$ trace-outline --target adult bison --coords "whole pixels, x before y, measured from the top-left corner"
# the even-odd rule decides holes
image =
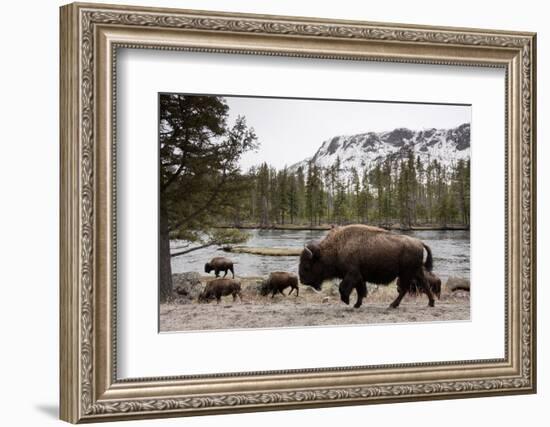
[[[430,306],[434,307],[434,297],[424,276],[424,268],[431,272],[433,265],[432,253],[428,246],[416,238],[395,234],[380,228],[362,225],[351,225],[334,228],[322,241],[308,243],[300,255],[299,275],[300,281],[304,284],[320,290],[324,280],[335,278],[342,279],[339,288],[341,299],[344,303],[349,304],[349,298],[354,287],[357,292],[357,300],[354,307],[359,308],[367,294],[366,282],[387,285],[398,277],[402,286],[398,289],[399,295],[390,306],[396,308],[414,280],[421,286],[428,297]],[[427,253],[427,261],[423,262],[424,248]]]
[[[216,277],[219,277],[219,273],[224,270],[224,279],[226,276],[228,271],[231,271],[233,279],[234,277],[234,269],[233,262],[229,259],[225,257],[215,257],[205,264],[205,272],[210,273],[213,269]]]

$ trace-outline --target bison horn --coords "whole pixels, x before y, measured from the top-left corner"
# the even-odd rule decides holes
[[[308,245],[304,245],[304,253],[306,254],[307,258],[311,259],[313,258],[313,254],[311,250],[306,246]]]
[[[316,242],[311,242],[306,245],[306,246],[308,250],[312,253],[312,258],[319,258],[320,256],[320,248],[318,243]]]

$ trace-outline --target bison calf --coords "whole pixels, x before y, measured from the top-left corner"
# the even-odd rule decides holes
[[[206,286],[203,292],[199,295],[198,302],[208,302],[215,298],[219,304],[222,296],[233,295],[233,301],[235,301],[238,295],[242,302],[241,290],[241,286],[240,281],[233,279],[226,279],[222,278],[220,279],[215,279],[209,282]]]
[[[216,277],[219,277],[219,273],[224,270],[224,279],[226,276],[228,271],[231,271],[233,279],[234,277],[234,271],[233,262],[229,259],[225,257],[215,257],[205,264],[205,272],[210,273],[213,269]]]
[[[392,302],[391,307],[394,308],[398,307],[403,297],[407,292],[411,294],[426,293],[426,287],[419,283],[420,278],[415,278],[409,282],[409,287],[403,287],[403,286],[399,278],[398,278],[396,283],[399,294],[397,298]],[[423,276],[429,290],[439,299],[441,294],[441,280],[438,276],[424,268],[423,269]]]
[[[295,274],[291,273],[283,272],[271,272],[264,283],[261,290],[261,294],[265,296],[272,292],[272,299],[276,293],[286,294],[282,291],[289,287],[292,288],[288,294],[289,295],[296,289],[296,296],[299,296],[298,278]]]

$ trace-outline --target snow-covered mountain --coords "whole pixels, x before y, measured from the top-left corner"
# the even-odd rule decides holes
[[[406,159],[411,149],[415,152],[415,159],[418,155],[425,166],[434,159],[445,166],[451,166],[461,159],[466,160],[470,159],[470,123],[465,123],[455,128],[449,129],[436,129],[412,130],[405,128],[398,128],[391,131],[375,133],[371,132],[348,136],[335,136],[324,141],[320,147],[314,155],[291,166],[292,171],[303,165],[305,170],[310,160],[320,167],[331,167],[339,157],[343,174],[347,175],[353,166],[359,171],[374,169],[376,165],[385,161],[389,157],[393,160]]]

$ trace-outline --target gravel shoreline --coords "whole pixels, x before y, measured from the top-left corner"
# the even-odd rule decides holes
[[[369,286],[369,293],[362,306],[358,309],[346,305],[340,301],[336,285],[325,284],[321,292],[317,292],[309,287],[301,285],[299,297],[278,295],[274,298],[260,296],[255,289],[259,278],[241,278],[243,299],[233,302],[232,297],[224,297],[221,303],[200,304],[194,300],[176,298],[160,306],[160,332],[234,329],[353,325],[420,322],[463,321],[470,319],[470,294],[464,291],[451,292],[445,289],[433,308],[428,307],[426,295],[407,295],[397,309],[390,309],[389,305],[397,294],[396,286]],[[353,292],[351,299],[352,303],[356,300]]]

